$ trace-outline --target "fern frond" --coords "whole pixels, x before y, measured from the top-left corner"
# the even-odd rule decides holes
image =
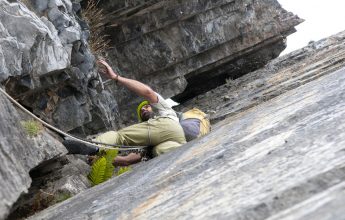
[[[105,171],[105,175],[104,179],[106,180],[110,179],[113,175],[114,169],[115,168],[112,163],[114,159],[118,154],[118,150],[114,150],[110,149],[106,151],[106,155],[105,157],[107,161],[107,163]]]
[[[120,169],[118,171],[116,175],[118,176],[124,173],[132,170],[130,166],[125,166],[127,167],[120,167]]]
[[[108,160],[108,158],[112,161],[118,154],[118,150],[114,149],[108,149],[106,152],[106,156]]]
[[[114,159],[118,154],[118,150],[113,149],[115,150],[110,149],[110,150],[103,151],[99,153],[100,157],[93,163],[90,174],[89,173],[88,177],[91,182],[93,186],[101,183],[107,180],[113,176],[114,168],[113,164],[112,163]]]
[[[105,175],[106,165],[107,167],[107,161],[105,157],[101,157],[92,165],[90,175],[89,173],[88,177],[91,182],[93,186],[96,185],[97,185],[105,181],[104,179]]]

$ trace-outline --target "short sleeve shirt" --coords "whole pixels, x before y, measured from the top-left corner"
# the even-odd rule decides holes
[[[156,94],[158,98],[158,102],[156,103],[150,103],[150,104],[153,108],[153,109],[157,115],[156,117],[167,117],[172,119],[178,122],[179,120],[176,114],[176,113],[165,100],[162,96],[157,93]]]

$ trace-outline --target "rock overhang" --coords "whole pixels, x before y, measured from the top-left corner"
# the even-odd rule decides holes
[[[277,1],[240,1],[232,0],[210,1],[198,1],[194,0],[182,1],[171,0],[146,2],[131,7],[115,8],[119,5],[105,2],[99,3],[107,11],[116,11],[110,14],[109,19],[105,32],[111,36],[113,49],[109,49],[109,59],[117,68],[121,74],[138,79],[150,85],[165,97],[174,97],[178,102],[183,102],[220,85],[225,83],[226,78],[236,78],[261,67],[271,60],[279,56],[286,46],[286,37],[296,31],[294,27],[304,21],[297,16],[283,9]],[[123,93],[119,92],[118,98],[121,108],[126,111],[130,109],[121,103],[132,103],[134,96],[123,97]],[[119,91],[114,86],[112,90]]]

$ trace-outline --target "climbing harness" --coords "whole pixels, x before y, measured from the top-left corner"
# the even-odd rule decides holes
[[[121,145],[109,144],[95,141],[85,140],[75,137],[51,125],[39,118],[28,110],[15,100],[0,87],[0,91],[13,103],[26,113],[28,114],[40,122],[45,126],[62,135],[70,138],[81,143],[82,143],[105,149],[114,149],[123,151],[128,150],[136,150],[145,148],[148,146],[129,146]]]

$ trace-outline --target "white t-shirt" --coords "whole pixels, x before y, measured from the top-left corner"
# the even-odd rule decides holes
[[[176,114],[176,113],[165,100],[162,96],[157,93],[156,94],[158,98],[158,102],[156,103],[150,103],[150,104],[153,108],[153,109],[157,114],[158,115],[154,118],[163,117],[167,117],[172,119],[178,122],[179,122],[179,120]]]

